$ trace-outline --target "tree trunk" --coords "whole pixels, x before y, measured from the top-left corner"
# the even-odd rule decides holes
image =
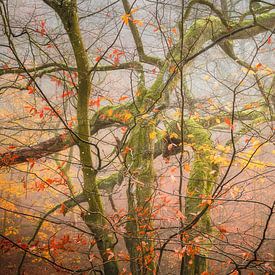
[[[191,137],[190,138],[189,143],[193,143],[194,158],[187,187],[187,197],[185,203],[185,214],[187,219],[187,223],[190,223],[199,212],[207,205],[211,204],[211,199],[212,191],[216,181],[216,176],[218,173],[218,168],[213,158],[214,151],[209,132],[193,120],[189,120],[186,124],[187,130]],[[191,246],[194,253],[190,253],[185,255],[182,262],[181,274],[188,275],[193,275],[200,274],[207,270],[205,254],[197,245],[194,239],[202,234],[211,234],[211,223],[209,210],[207,210],[196,225],[196,231],[190,231],[188,240],[187,241]]]
[[[59,5],[47,0],[45,2],[47,3],[57,12],[61,19],[70,40],[73,49],[78,71],[78,86],[77,109],[77,114],[78,128],[77,133],[74,137],[79,148],[80,154],[80,160],[82,167],[84,186],[83,192],[86,197],[89,207],[87,213],[85,213],[84,218],[85,223],[94,235],[100,255],[103,261],[104,270],[105,274],[119,274],[118,265],[114,257],[110,260],[109,257],[113,251],[115,242],[113,234],[108,229],[108,225],[106,221],[102,203],[98,188],[96,181],[96,170],[94,170],[89,139],[91,135],[89,116],[89,101],[92,90],[92,87],[90,77],[91,72],[87,54],[79,26],[77,10],[77,0],[61,2]]]
[[[155,268],[153,234],[150,230],[152,225],[151,216],[151,204],[150,200],[153,192],[153,185],[155,176],[153,166],[153,157],[154,153],[153,146],[154,141],[150,137],[150,133],[155,132],[155,127],[152,122],[150,124],[145,120],[136,125],[132,132],[128,145],[131,149],[131,154],[128,154],[126,160],[128,166],[131,167],[130,171],[131,177],[128,188],[128,204],[129,210],[128,222],[126,226],[127,234],[124,238],[131,260],[130,265],[132,274],[136,275],[145,274],[154,274]]]

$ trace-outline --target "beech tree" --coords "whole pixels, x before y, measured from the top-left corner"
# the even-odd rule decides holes
[[[270,244],[274,203],[272,199],[274,144],[275,81],[274,70],[274,44],[272,38],[275,26],[274,4],[270,1],[209,1],[205,0],[175,1],[128,0],[108,1],[47,0],[35,1],[8,1],[0,0],[1,28],[1,116],[1,147],[0,164],[2,175],[1,203],[2,227],[1,233],[2,261],[19,252],[20,259],[16,258],[18,273],[29,272],[31,266],[30,259],[37,259],[67,273],[104,274],[171,274],[166,262],[173,261],[172,274],[242,274],[247,271],[271,274],[273,257]],[[32,225],[27,231],[22,229],[29,220]],[[240,212],[243,219],[234,218]]]

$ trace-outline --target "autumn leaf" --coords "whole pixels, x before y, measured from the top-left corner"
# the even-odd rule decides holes
[[[170,169],[170,173],[175,173],[177,170],[177,166],[175,166]]]
[[[113,252],[109,247],[108,250],[107,248],[105,252],[108,256],[108,258],[106,259],[111,260],[113,257],[114,259],[114,255],[115,256]]]
[[[95,59],[96,62],[98,62],[103,58],[101,56],[97,56]]]
[[[96,106],[98,109],[100,107],[101,97],[97,97],[96,99],[91,99],[89,102],[89,106]]]
[[[230,120],[227,116],[225,119],[224,117],[224,121],[230,128],[231,129],[232,129],[233,131],[234,127],[231,122],[231,118]]]
[[[69,90],[65,91],[64,90],[61,96],[63,98],[70,96],[74,95],[73,94],[73,91]]]
[[[64,203],[62,203],[60,207],[60,211],[59,212],[65,216],[66,211],[66,207]]]
[[[134,19],[132,22],[137,25],[141,27],[143,26],[143,21],[138,19]]]
[[[125,134],[127,130],[127,127],[124,126],[120,128],[122,133]]]
[[[267,43],[270,45],[272,42],[272,41],[271,37],[268,37]]]
[[[128,98],[129,98],[129,97],[125,95],[126,96],[122,96],[119,98],[119,102],[124,100]]]
[[[113,114],[113,109],[109,109],[106,113],[110,118]]]
[[[63,235],[63,237],[61,239],[62,245],[64,245],[71,242],[70,239],[70,235],[68,234],[67,234]]]
[[[173,138],[178,138],[178,134],[177,134],[174,132],[173,131],[170,135],[171,140]]]
[[[172,28],[171,31],[172,33],[177,34],[177,29],[176,28]]]
[[[130,14],[123,14],[121,17],[121,19],[124,23],[126,25],[130,24],[129,23]]]
[[[186,172],[190,172],[191,169],[189,164],[187,163],[184,164],[184,169]]]
[[[131,10],[130,13],[126,13],[121,16],[121,19],[125,25],[128,25],[130,20],[131,21],[133,22],[133,23],[138,25],[141,26],[143,25],[143,22],[141,20],[135,19],[133,20],[131,17],[131,15],[138,11],[138,8],[135,8]]]
[[[263,66],[261,63],[257,63],[255,67],[256,67],[257,70],[261,69]]]
[[[227,229],[223,226],[221,224],[220,226],[216,226],[217,228],[222,234],[227,233],[228,233]]]
[[[122,116],[123,121],[126,122],[130,119],[132,118],[132,114],[130,112],[126,111]]]
[[[153,140],[156,138],[156,132],[152,132],[150,134],[149,132],[149,137],[152,141]]]
[[[177,210],[176,215],[177,218],[181,220],[185,220],[186,218],[180,210]]]
[[[29,168],[32,169],[33,168],[35,164],[35,160],[30,158],[27,158],[27,160],[29,164]]]
[[[29,94],[34,94],[35,92],[35,88],[31,86],[29,86],[27,87],[28,93]]]
[[[171,37],[168,37],[167,42],[170,48],[172,45],[173,41]]]
[[[127,145],[123,151],[123,154],[126,155],[133,150],[129,147]]]

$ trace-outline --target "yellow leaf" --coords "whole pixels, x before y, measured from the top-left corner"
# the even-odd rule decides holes
[[[124,118],[126,121],[130,119],[131,117],[132,119],[132,114],[128,112],[126,112],[124,116]]]
[[[165,138],[164,137],[168,134],[167,133],[165,130],[161,130],[160,133],[161,137]]]
[[[149,133],[149,138],[152,140],[156,138],[156,132],[153,132]]]
[[[181,111],[177,109],[174,114],[175,119],[176,118],[180,118],[181,116]]]
[[[173,132],[173,133],[170,134],[170,138],[178,138],[178,135],[177,134]]]
[[[128,25],[129,23],[130,14],[125,14],[121,16],[122,21],[126,24],[124,25]]]
[[[206,81],[208,81],[210,78],[210,76],[208,75],[206,75],[202,78]]]
[[[107,111],[107,114],[108,116],[112,116],[113,113],[113,109],[111,109]]]
[[[220,124],[221,122],[219,118],[216,118],[216,123]]]

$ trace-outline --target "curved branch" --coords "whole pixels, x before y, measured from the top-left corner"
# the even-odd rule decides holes
[[[139,32],[136,25],[133,22],[133,18],[131,12],[132,7],[130,5],[128,1],[129,0],[122,0],[122,1],[126,14],[130,16],[128,17],[132,20],[129,20],[129,26],[134,40],[139,57],[139,60],[142,62],[153,65],[159,67],[163,65],[162,62],[163,64],[162,60],[156,57],[154,57],[146,55],[144,49],[142,40]]]

